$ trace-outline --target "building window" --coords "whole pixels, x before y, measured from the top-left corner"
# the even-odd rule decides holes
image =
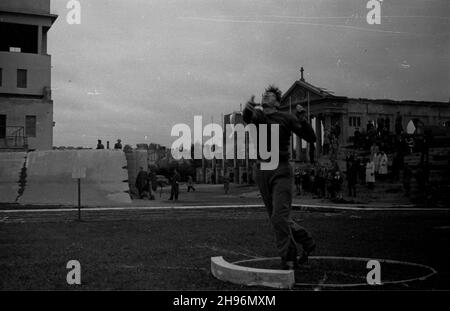
[[[30,25],[11,23],[5,23],[0,20],[0,51],[9,52],[31,53],[38,54],[38,31],[39,29],[37,25]],[[39,2],[37,1],[29,1],[32,2]],[[5,1],[0,1],[2,3]]]
[[[360,127],[361,125],[361,118],[359,117],[349,117],[349,126],[354,127]]]
[[[17,69],[17,87],[20,88],[27,88],[27,70],[23,69]]]
[[[0,114],[0,139],[2,139],[6,138],[6,115]]]
[[[26,116],[26,125],[25,132],[27,137],[36,137],[36,116]]]

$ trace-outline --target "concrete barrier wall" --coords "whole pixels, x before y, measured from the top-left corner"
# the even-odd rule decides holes
[[[0,155],[0,203],[14,203],[18,195],[19,187],[20,176],[21,170],[25,162],[26,156],[26,152],[2,152]]]
[[[86,206],[99,206],[131,203],[130,195],[125,192],[129,190],[128,184],[125,182],[129,177],[126,169],[127,163],[124,152],[117,150],[65,150],[63,151],[37,151],[28,153],[27,164],[27,181],[24,193],[19,199],[19,203],[26,204],[77,205],[78,201],[77,179],[72,178],[73,171],[77,168],[85,169],[86,177],[81,179],[81,205]]]

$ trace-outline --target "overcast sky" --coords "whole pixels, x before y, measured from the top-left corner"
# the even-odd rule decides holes
[[[220,124],[220,114],[233,112],[254,93],[260,101],[260,96],[267,84],[276,83],[284,93],[299,76],[299,68],[304,66],[306,81],[329,90],[340,96],[408,100],[449,101],[450,69],[450,51],[449,26],[450,0],[384,0],[381,11],[381,25],[369,25],[366,20],[366,0],[250,0],[81,0],[81,25],[69,25],[66,21],[66,0],[52,0],[52,13],[60,15],[49,33],[48,41],[49,52],[52,56],[52,82],[54,105],[54,145],[95,147],[97,138],[113,142],[120,137],[125,144],[147,143],[154,142],[169,146],[175,139],[170,136],[172,126],[177,123],[192,124],[194,115],[203,115],[205,125],[211,118]]]

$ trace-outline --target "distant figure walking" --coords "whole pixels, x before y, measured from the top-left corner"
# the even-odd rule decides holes
[[[385,152],[383,150],[381,153],[379,168],[378,174],[382,180],[385,180],[388,174],[388,158]]]
[[[224,190],[225,194],[228,194],[229,190],[230,183],[230,179],[228,175],[225,175],[224,178],[224,182],[223,180],[224,186]]]
[[[188,185],[187,192],[190,192],[191,189],[194,193],[195,191],[195,189],[193,185],[193,180],[192,176],[189,176],[188,179]]]
[[[356,187],[357,181],[358,167],[357,167],[355,162],[350,162],[347,171],[348,194],[348,195],[352,197],[356,197]]]
[[[341,174],[340,176],[340,171],[336,171],[332,181],[333,185],[333,189],[335,193],[336,198],[338,199],[342,199],[342,195],[341,188],[343,181]]]
[[[174,171],[171,182],[171,194],[169,200],[173,200],[177,201],[178,200],[179,190],[179,186],[180,176],[177,170],[175,168]]]
[[[135,185],[138,191],[139,198],[142,199],[143,199],[144,195],[145,190],[146,192],[146,188],[148,185],[148,176],[147,172],[143,170],[143,167],[140,167],[140,170],[137,176],[136,180]]]
[[[122,148],[121,139],[118,139],[114,146],[114,149],[118,149],[121,150]]]
[[[105,149],[104,145],[103,145],[101,140],[98,140],[97,146],[96,149]]]
[[[374,188],[375,180],[375,164],[373,160],[373,159],[366,163],[366,184],[367,184],[369,189],[373,189]]]

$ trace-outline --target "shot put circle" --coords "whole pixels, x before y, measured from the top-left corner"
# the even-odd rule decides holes
[[[418,281],[423,281],[438,273],[435,269],[426,265],[403,261],[396,260],[355,257],[323,256],[310,256],[307,264],[294,271],[295,273],[295,287],[336,288],[346,288],[368,286],[374,286],[368,284],[366,277],[370,270],[366,266],[370,260],[376,260],[380,263],[381,271],[381,284],[373,287],[401,284],[406,284]],[[269,258],[260,258],[241,260],[233,262],[230,264],[248,268],[265,269],[279,269],[280,261],[279,257],[273,257]]]

